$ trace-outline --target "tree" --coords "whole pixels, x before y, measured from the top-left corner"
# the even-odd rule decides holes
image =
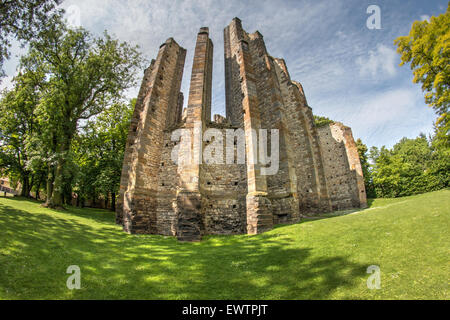
[[[370,156],[373,166],[371,173],[373,181],[373,186],[378,197],[395,197],[404,196],[437,190],[444,188],[449,186],[450,161],[440,153],[433,149],[431,144],[423,134],[415,139],[402,138],[391,150],[384,147],[380,149],[374,147],[371,149]]]
[[[450,148],[446,147],[443,143],[444,139],[440,134],[442,134],[442,130],[435,130],[435,134],[431,140],[432,156],[432,160],[428,168],[427,174],[436,178],[432,180],[436,183],[435,189],[439,188],[440,186],[444,187],[448,187],[450,184]]]
[[[96,38],[92,37],[90,33],[82,28],[72,29],[56,18],[51,24],[29,43],[29,53],[21,59],[20,68],[30,74],[38,76],[44,74],[45,81],[42,85],[43,96],[41,100],[39,114],[41,120],[47,123],[45,134],[45,139],[51,145],[46,149],[53,152],[54,166],[49,168],[47,205],[53,207],[61,207],[63,203],[63,195],[68,180],[73,174],[68,170],[71,156],[71,143],[79,128],[79,122],[87,120],[105,111],[107,107],[121,100],[124,91],[135,84],[136,69],[141,67],[143,60],[136,47],[132,47],[125,42],[121,43],[111,37],[105,32],[102,37]]]
[[[89,197],[95,199],[99,193],[106,199],[111,198],[111,210],[115,211],[116,198],[120,185],[120,180],[125,148],[130,122],[136,99],[133,99],[130,104],[120,103],[114,104],[97,117],[94,121],[89,121],[83,133],[79,134],[74,141],[74,150],[78,171],[76,185],[77,198],[82,200]]]
[[[450,117],[449,113],[450,93],[450,2],[446,12],[436,17],[431,17],[429,21],[415,21],[408,36],[403,36],[396,39],[394,43],[398,46],[397,51],[401,56],[401,64],[410,63],[410,67],[414,75],[413,83],[422,83],[422,89],[425,93],[425,102],[434,108],[438,116],[436,123],[439,132],[437,135],[443,142],[446,147],[450,147]]]
[[[20,182],[21,186],[21,195],[28,197],[33,186],[35,177],[29,166],[30,154],[29,144],[34,135],[38,132],[38,123],[35,117],[35,112],[39,98],[39,92],[37,82],[27,74],[20,73],[15,79],[15,87],[10,91],[5,91],[0,102],[0,165],[3,169],[4,173],[9,175],[11,179]]]
[[[9,50],[12,38],[19,40],[24,40],[28,41],[37,35],[46,24],[48,20],[51,20],[54,15],[62,15],[63,10],[56,8],[62,0],[0,0],[0,75],[3,75],[2,67],[5,60],[9,58],[10,54]]]
[[[368,161],[368,153],[367,155],[368,150],[367,146],[364,144],[360,138],[358,138],[356,142],[358,153],[360,160],[364,178],[366,193],[369,198],[375,198],[376,194],[374,188],[373,189],[372,174],[370,168],[370,164]]]

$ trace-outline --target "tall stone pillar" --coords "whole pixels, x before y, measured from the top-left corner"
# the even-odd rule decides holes
[[[177,238],[182,241],[197,241],[201,240],[202,219],[201,214],[200,175],[202,157],[202,136],[207,124],[211,118],[211,99],[212,77],[213,43],[209,37],[209,31],[207,27],[202,27],[198,33],[194,56],[187,110],[187,114],[184,128],[190,130],[190,138],[182,141],[178,163],[179,185],[177,192],[176,208],[178,221],[177,234]]]
[[[130,233],[157,233],[156,213],[158,184],[160,179],[158,172],[163,145],[163,131],[168,123],[173,122],[172,117],[177,108],[186,51],[170,37],[160,48],[156,60],[152,60],[150,67],[145,70],[144,76],[138,96],[129,131],[126,146],[120,184],[119,199],[117,209],[116,222],[123,225],[124,230]]]
[[[227,99],[227,117],[229,114],[233,124],[239,125],[243,123],[245,135],[246,145],[247,176],[248,192],[246,201],[247,205],[247,234],[257,234],[268,230],[273,227],[273,216],[271,210],[271,203],[267,196],[267,183],[266,176],[261,175],[261,166],[258,162],[258,145],[257,133],[261,127],[260,113],[258,107],[258,97],[256,81],[257,76],[252,65],[252,56],[250,52],[249,41],[248,36],[243,29],[241,22],[238,18],[234,18],[230,25],[226,27],[224,31],[225,47],[225,63]],[[237,75],[239,78],[239,82],[235,82]]]

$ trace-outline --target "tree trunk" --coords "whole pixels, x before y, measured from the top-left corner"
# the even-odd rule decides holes
[[[22,181],[21,180],[22,185],[21,196],[24,197],[29,197],[29,178],[28,174],[23,174]]]
[[[72,187],[71,182],[72,184],[72,177],[70,180],[70,183],[65,186],[64,195],[64,199],[65,199],[64,203],[67,205],[72,205],[73,196],[72,195]]]
[[[36,190],[36,194],[35,199],[38,200],[40,199],[39,192],[41,184],[41,179],[39,179],[37,183]]]
[[[65,161],[64,157],[60,157],[58,160],[55,172],[55,177],[53,185],[53,192],[48,205],[53,208],[61,207],[62,209],[63,205],[63,171],[65,163]]]
[[[49,203],[49,207],[56,208],[63,208],[63,194],[65,190],[64,185],[64,169],[65,169],[67,153],[69,152],[72,137],[72,133],[68,127],[65,131],[66,135],[60,138],[64,139],[61,143],[59,150],[59,154],[55,171],[53,187],[53,193]]]
[[[111,197],[111,211],[115,212],[116,208],[116,193],[114,192],[112,192]]]
[[[48,172],[46,190],[47,194],[46,197],[46,201],[45,205],[48,206],[49,206],[51,197],[52,197],[53,193],[54,173],[54,168],[50,165],[48,165]]]
[[[29,182],[29,186],[27,194],[28,194],[28,197],[32,198],[31,192],[33,187],[35,183],[35,174],[32,174],[31,177],[31,182]]]

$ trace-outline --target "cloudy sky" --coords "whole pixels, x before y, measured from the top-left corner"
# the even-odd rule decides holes
[[[187,50],[182,90],[187,98],[196,35],[200,27],[208,25],[214,46],[212,113],[225,114],[224,77],[223,28],[236,16],[242,20],[244,29],[248,32],[260,31],[264,36],[267,48],[271,56],[285,58],[292,79],[299,81],[303,84],[308,102],[315,114],[326,116],[352,127],[355,138],[361,138],[369,146],[391,146],[402,137],[415,138],[420,132],[431,133],[435,114],[424,102],[420,86],[412,83],[412,74],[408,66],[399,67],[400,60],[393,43],[396,37],[408,34],[413,22],[446,12],[447,0],[408,1],[404,0],[381,1],[377,0],[282,1],[204,0],[199,1],[139,0],[65,0],[63,5],[67,10],[68,18],[98,35],[105,29],[123,41],[139,45],[145,56],[149,59],[156,57],[159,45],[171,36]],[[380,7],[381,29],[369,29],[365,23],[371,14],[366,11],[371,4]],[[15,72],[17,58],[13,57],[5,67],[9,77],[4,80],[1,86],[7,86]],[[137,95],[137,87],[129,92],[130,97]],[[15,45],[13,54],[20,55],[21,50]]]

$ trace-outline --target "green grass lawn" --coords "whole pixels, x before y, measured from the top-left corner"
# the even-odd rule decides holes
[[[381,199],[371,202],[370,208],[355,212],[342,212],[325,215],[322,219],[309,219],[298,224],[278,227],[269,232],[254,236],[209,236],[199,243],[179,243],[172,237],[127,234],[114,224],[114,213],[102,210],[70,208],[66,211],[56,211],[40,207],[39,203],[18,198],[0,198],[0,299],[449,299],[449,271],[450,190],[396,199]],[[81,267],[81,290],[70,290],[66,288],[67,268],[70,264]],[[365,282],[369,275],[366,271],[369,265],[379,265],[381,272],[381,290],[369,290]]]
[[[6,197],[14,197],[14,194],[8,193],[6,193]],[[2,191],[0,191],[0,197],[5,197],[5,193]]]

